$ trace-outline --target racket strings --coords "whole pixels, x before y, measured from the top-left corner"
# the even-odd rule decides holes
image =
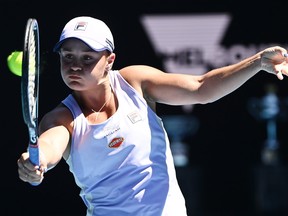
[[[31,31],[29,37],[29,41],[28,45],[29,47],[29,51],[28,56],[29,54],[28,71],[28,95],[29,105],[29,109],[32,119],[36,118],[37,112],[37,105],[36,107],[37,100],[36,98],[37,94],[36,90],[37,91],[36,87],[37,83],[36,76],[36,69],[37,65],[36,64],[37,60],[37,56],[35,44],[36,44],[35,37],[35,35],[33,31]]]

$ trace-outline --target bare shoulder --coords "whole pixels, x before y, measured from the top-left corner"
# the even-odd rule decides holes
[[[162,73],[164,72],[154,67],[146,65],[132,65],[130,66],[125,67],[120,70],[121,75],[125,78],[134,77],[136,76],[136,78],[147,77],[149,74]]]
[[[120,73],[126,81],[144,97],[150,106],[151,108],[155,110],[155,100],[153,94],[153,89],[162,78],[162,76],[166,76],[166,73],[154,67],[146,65],[131,65],[133,66],[128,66],[120,70]]]
[[[137,87],[137,85],[141,85],[143,89],[143,86],[144,88],[146,84],[155,82],[160,77],[158,76],[163,76],[165,73],[157,68],[146,65],[131,65],[133,66],[128,66],[121,69],[120,72],[120,73],[126,81],[128,81],[133,87]]]

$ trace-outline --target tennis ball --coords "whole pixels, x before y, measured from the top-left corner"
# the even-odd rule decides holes
[[[10,71],[14,74],[18,76],[21,76],[22,74],[22,60],[23,52],[21,51],[15,51],[13,52],[8,56],[7,61],[8,67]]]

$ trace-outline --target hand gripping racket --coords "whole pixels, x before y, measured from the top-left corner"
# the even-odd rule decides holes
[[[35,165],[40,165],[39,157],[38,140],[38,107],[39,73],[40,68],[39,64],[40,60],[39,50],[40,52],[39,41],[39,30],[37,20],[33,18],[29,18],[26,25],[25,32],[22,65],[21,90],[22,110],[24,121],[28,128],[29,137],[28,150],[30,157],[30,161]],[[32,183],[32,185],[37,185],[40,183]]]

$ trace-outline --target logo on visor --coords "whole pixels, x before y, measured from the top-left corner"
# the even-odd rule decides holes
[[[74,30],[78,30],[85,31],[87,26],[87,22],[81,22],[77,23],[74,29]]]

